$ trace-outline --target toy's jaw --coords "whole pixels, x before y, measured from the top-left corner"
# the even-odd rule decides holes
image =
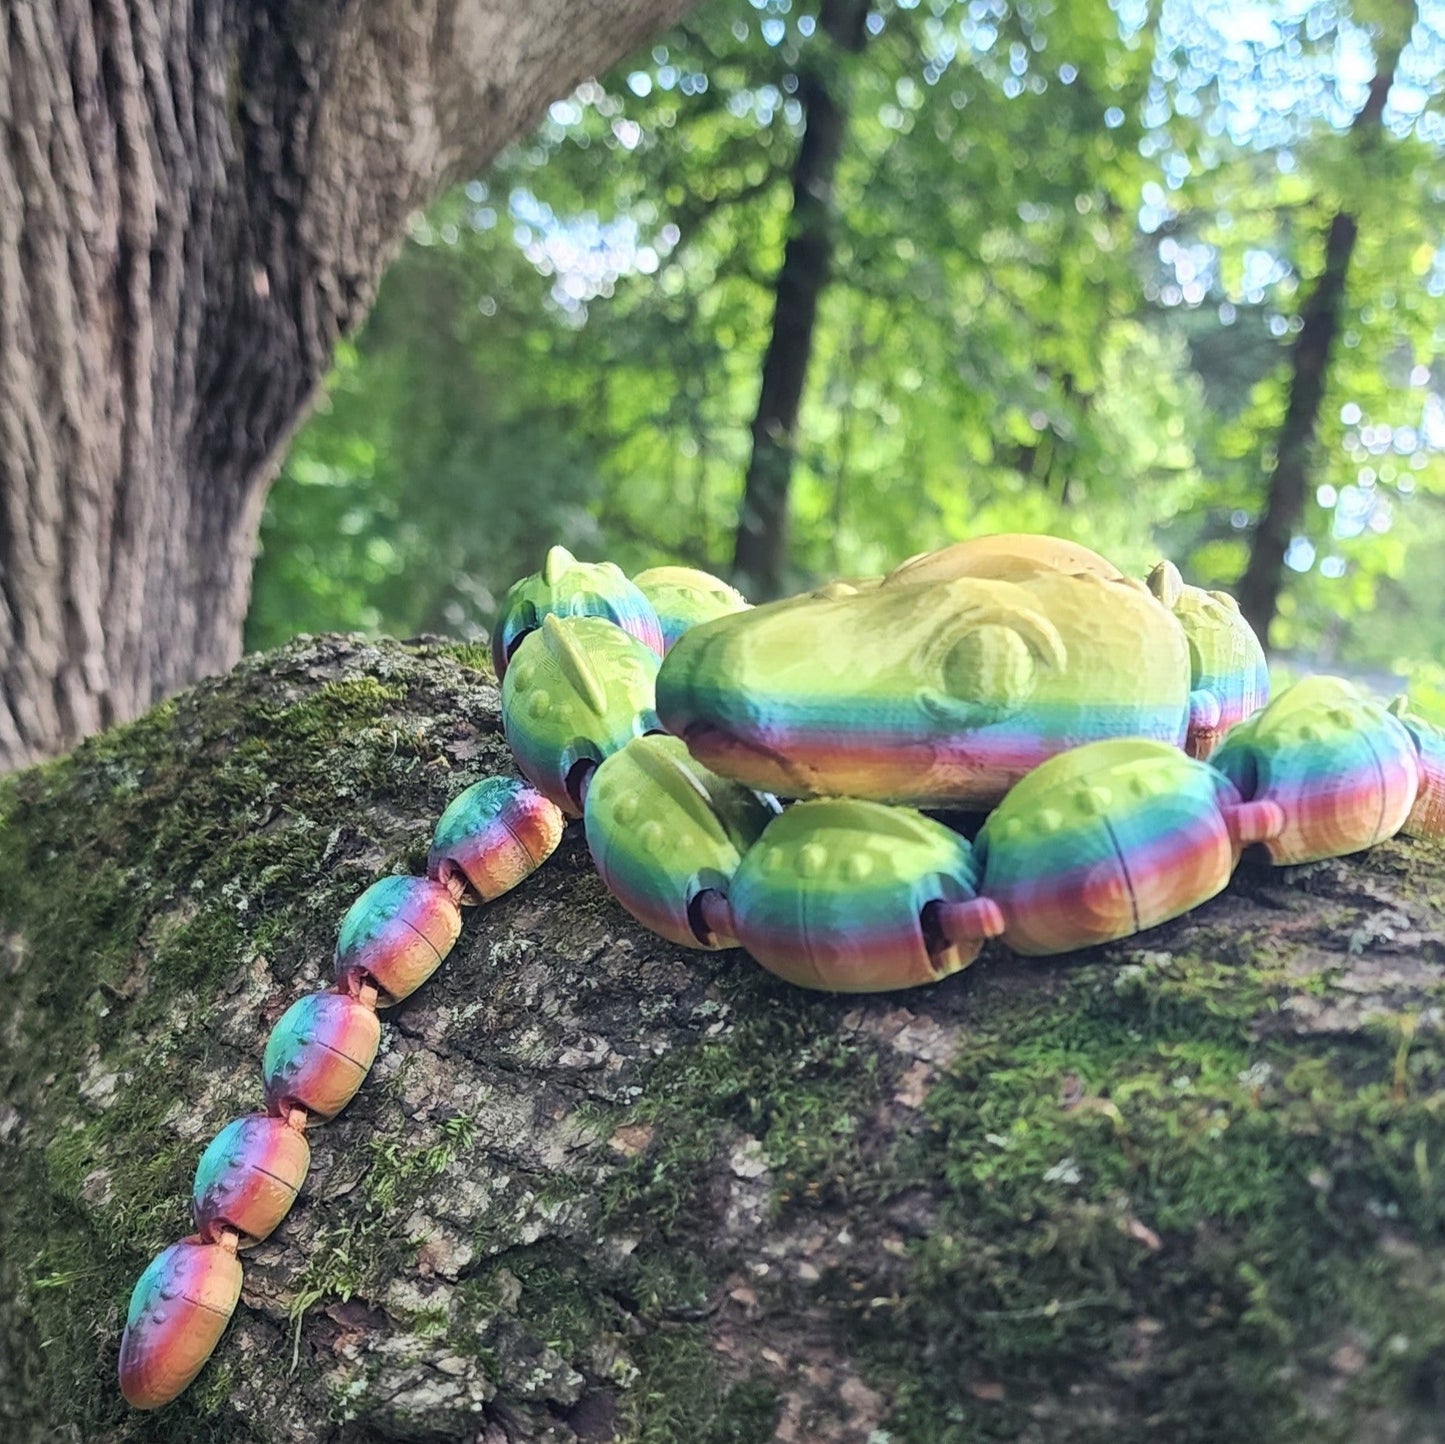
[[[701,763],[721,775],[735,779],[757,788],[793,795],[810,792],[811,788],[807,771],[786,754],[760,741],[751,740],[724,726],[711,722],[702,721],[688,724],[683,730],[682,737],[692,755]]]

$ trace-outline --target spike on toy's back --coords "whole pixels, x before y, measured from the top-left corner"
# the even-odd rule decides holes
[[[548,615],[543,622],[544,643],[557,662],[560,671],[571,685],[578,699],[596,716],[603,716],[607,703],[606,690],[593,662],[575,631],[564,628],[554,615]]]
[[[577,566],[577,560],[567,548],[559,544],[551,546],[546,555],[541,577],[548,586],[555,587],[560,584],[566,572]]]
[[[664,649],[662,627],[650,602],[615,564],[579,562],[566,547],[555,545],[548,550],[541,571],[518,581],[509,589],[501,605],[492,634],[492,662],[499,678],[503,680],[515,653],[527,635],[543,626],[548,615],[564,618],[588,616],[602,617],[636,638],[660,657]]]

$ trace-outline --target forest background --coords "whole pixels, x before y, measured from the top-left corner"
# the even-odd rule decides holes
[[[1145,0],[889,0],[707,0],[683,26],[551,108],[544,124],[489,171],[417,216],[364,332],[340,350],[319,411],[296,439],[267,507],[246,635],[249,649],[330,628],[484,636],[502,592],[555,542],[632,569],[674,559],[735,577],[758,599],[832,575],[874,574],[910,554],[979,531],[1048,530],[1086,542],[1137,573],[1167,554],[1192,582],[1237,590],[1285,666],[1352,671],[1387,688],[1405,679],[1421,708],[1445,712],[1445,3]]]

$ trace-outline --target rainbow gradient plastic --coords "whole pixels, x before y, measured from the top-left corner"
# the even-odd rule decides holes
[[[1418,755],[1410,734],[1396,717],[1342,678],[1314,675],[1293,684],[1271,702],[1266,709],[1234,729],[1211,759],[1211,764],[1231,780],[1245,798],[1269,799],[1279,805],[1286,821],[1282,834],[1265,842],[1276,864],[1298,863],[1348,854],[1372,846],[1399,831],[1411,814],[1420,778]]]
[[[970,845],[959,834],[913,810],[850,799],[830,799],[796,804],[774,819],[740,862],[729,891],[735,933],[742,947],[765,968],[790,982],[809,988],[848,992],[903,988],[935,981],[966,966],[977,955],[978,945],[953,945],[925,934],[925,909],[935,901],[963,901],[975,897],[977,870]]]
[[[414,992],[444,960],[461,932],[460,910],[449,890],[438,881],[418,877],[392,876],[381,879],[366,889],[349,909],[340,927],[332,972],[340,989],[355,994],[367,978],[378,988],[377,1007],[394,1005]]]
[[[120,1349],[119,1378],[123,1396],[136,1409],[154,1409],[182,1392],[203,1366],[224,1331],[241,1293],[242,1268],[233,1250],[192,1237],[173,1244],[156,1257],[143,1272],[132,1291]]]
[[[716,776],[691,757],[681,739],[659,735],[635,738],[599,766],[586,797],[585,818],[587,840],[598,871],[612,895],[647,928],[687,948],[736,947],[736,938],[710,935],[690,909],[700,893],[709,889],[726,894],[742,858],[777,812],[776,804],[744,787]]]
[[[601,617],[549,618],[519,646],[502,686],[502,714],[505,733],[520,770],[544,796],[570,817],[582,815],[582,776],[634,737],[660,730],[653,698],[659,658],[647,647]]]
[[[479,901],[491,901],[515,887],[548,859],[561,841],[565,820],[558,808],[532,786],[517,777],[491,777],[473,784],[453,799],[437,823],[428,857],[428,876],[443,881],[453,872],[461,875]]]
[[[1088,741],[1131,734],[1182,745],[1189,717],[1190,661],[1183,629],[1140,583],[1041,570],[1016,582],[971,578],[923,584],[893,580],[863,591],[841,586],[707,622],[682,636],[662,665],[657,682],[658,715],[708,768],[758,789],[789,796],[839,795],[931,805],[992,806],[1021,777],[1052,755]]]
[[[1419,783],[1416,798],[1402,831],[1416,836],[1429,837],[1445,836],[1445,731],[1410,711],[1408,697],[1401,696],[1391,702],[1387,710],[1399,720],[1409,734],[1416,748]]]
[[[1136,738],[1092,743],[1049,760],[1017,785],[985,822],[974,848],[984,873],[980,891],[1003,910],[1007,946],[1023,955],[1055,954],[1130,936],[1196,907],[1225,888],[1244,845],[1276,830],[1283,822],[1270,804],[1244,804],[1232,786],[1212,768],[1165,744]]]
[[[563,546],[554,546],[548,551],[542,570],[516,582],[504,597],[492,635],[492,660],[499,679],[504,679],[516,650],[525,636],[540,627],[545,617],[597,617],[612,623],[638,640],[660,658],[664,649],[662,626],[646,596],[614,563],[581,563]]]
[[[1192,757],[1207,759],[1231,729],[1268,704],[1270,693],[1268,666],[1263,649],[1232,597],[1221,591],[1209,591],[1184,584],[1172,562],[1161,563],[1152,571],[1147,582],[1152,593],[1175,614],[1188,639],[1192,669],[1189,730],[1185,748]]]
[[[265,1097],[271,1112],[280,1114],[289,1106],[299,1106],[324,1121],[342,1110],[361,1085],[374,1060],[381,1034],[377,1013],[358,999],[343,993],[327,992],[308,995],[296,1001],[273,1027],[265,1047],[262,1068]]]
[[[263,1241],[285,1217],[305,1179],[310,1163],[310,1149],[303,1133],[282,1118],[266,1114],[254,1114],[230,1122],[207,1147],[198,1163],[193,1188],[193,1213],[200,1236],[208,1241],[215,1241],[226,1226],[241,1236],[240,1247],[247,1247]]]
[[[637,574],[632,580],[652,606],[661,625],[664,655],[683,634],[694,626],[720,616],[747,609],[749,604],[739,592],[721,580],[702,570],[679,566],[660,566]]]

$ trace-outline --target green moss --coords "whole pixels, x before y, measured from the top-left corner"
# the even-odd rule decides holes
[[[471,643],[453,643],[445,645],[441,650],[463,666],[495,678],[490,648],[486,643],[475,642]]]
[[[187,998],[227,995],[257,957],[269,957],[283,976],[328,947],[323,940],[356,887],[352,878],[329,882],[325,862],[341,795],[385,795],[428,749],[405,714],[406,686],[367,675],[339,678],[307,690],[249,686],[240,674],[222,688],[158,706],[139,721],[90,740],[64,760],[0,781],[0,935],[26,959],[10,993],[15,1018],[25,1018],[26,1050],[0,1048],[0,1083],[7,1098],[22,1100],[37,1090],[55,1130],[43,1150],[21,1150],[1,1183],[7,1239],[41,1239],[28,1255],[5,1243],[21,1301],[43,1342],[48,1389],[75,1418],[121,1420],[109,1367],[97,1367],[97,1344],[113,1349],[116,1322],[135,1277],[154,1247],[189,1230],[188,1196],[196,1149],[167,1126],[178,1099],[167,1080],[203,1076],[215,1040],[183,1021]],[[202,1437],[215,1386],[188,1394],[177,1437]],[[88,1060],[101,1058],[114,1079],[108,1095],[91,1102],[81,1092]],[[113,1300],[100,1338],[84,1301]],[[66,1061],[56,1073],[35,1075],[36,1058]],[[109,1198],[104,1208],[82,1203],[87,1192]]]
[[[777,1392],[765,1382],[751,1380],[730,1384],[723,1380],[707,1344],[706,1330],[698,1326],[649,1333],[635,1350],[639,1374],[625,1396],[627,1444],[672,1444],[684,1440],[705,1444],[764,1444],[773,1437],[778,1410]]]
[[[876,1055],[798,1011],[770,1008],[766,997],[777,985],[752,977],[737,986],[737,1021],[716,1038],[665,1056],[654,1071],[646,1097],[629,1118],[653,1127],[652,1146],[611,1180],[602,1198],[603,1221],[620,1226],[631,1221],[666,1230],[696,1214],[705,1163],[716,1155],[728,1131],[756,1139],[779,1187],[777,1202],[782,1207],[798,1196],[813,1203],[869,1187],[872,1170],[858,1151],[861,1121],[880,1096]]]
[[[1320,1050],[1312,1040],[1258,1037],[1253,1027],[1270,969],[1225,969],[1214,959],[1173,958],[1132,972],[1078,974],[1061,994],[1024,996],[989,1017],[927,1109],[932,1129],[895,1157],[901,1184],[943,1185],[936,1225],[913,1247],[896,1312],[860,1319],[857,1342],[901,1405],[889,1426],[894,1438],[945,1443],[1016,1437],[1043,1399],[1066,1397],[1081,1384],[1108,1400],[1147,1376],[1151,1393],[1146,1417],[1059,1430],[1057,1437],[1192,1441],[1355,1438],[1352,1424],[1327,1425],[1312,1417],[1297,1377],[1299,1360],[1316,1357],[1322,1374],[1350,1326],[1377,1340],[1385,1319],[1409,1344],[1388,1348],[1346,1392],[1354,1400],[1434,1358],[1445,1343],[1441,1291],[1415,1284],[1416,1300],[1401,1296],[1401,1272],[1378,1251],[1386,1223],[1439,1242],[1444,1194],[1429,1162],[1445,1150],[1445,1071],[1435,1045],[1406,1060],[1402,1089],[1397,1038]],[[987,1382],[999,1402],[960,1402],[958,1380]],[[929,1366],[920,1371],[914,1339],[928,1340]]]

